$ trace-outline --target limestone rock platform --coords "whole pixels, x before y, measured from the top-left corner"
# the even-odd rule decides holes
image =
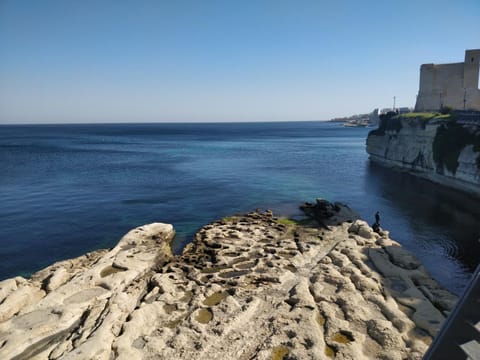
[[[19,277],[0,282],[0,359],[243,359],[421,359],[455,302],[456,297],[440,287],[413,256],[390,238],[387,231],[375,232],[345,205],[319,200],[303,207],[308,217],[298,221],[276,217],[269,211],[232,216],[204,226],[179,256],[173,256],[170,247],[175,232],[171,225],[158,223],[143,226],[128,232],[114,249],[93,252],[78,258],[59,262],[33,275],[30,280]]]

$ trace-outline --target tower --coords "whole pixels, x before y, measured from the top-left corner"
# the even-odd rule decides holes
[[[419,91],[415,107],[416,111],[437,111],[444,106],[450,107],[456,110],[469,110],[480,111],[480,91],[479,87],[480,63],[480,49],[465,50],[465,61],[460,63],[438,64],[422,64],[420,70],[420,82]]]
[[[464,71],[464,89],[479,89],[479,78],[480,56],[480,49],[475,50],[466,50],[465,54]]]

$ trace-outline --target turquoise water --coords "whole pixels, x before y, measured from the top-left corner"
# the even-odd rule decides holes
[[[125,232],[134,227],[154,221],[173,223],[177,231],[174,247],[178,253],[199,227],[213,220],[239,212],[270,208],[282,215],[299,216],[299,204],[320,197],[349,204],[372,224],[375,211],[380,210],[383,227],[390,230],[392,237],[414,252],[441,283],[457,293],[462,289],[478,261],[480,232],[476,222],[477,204],[457,194],[424,181],[370,164],[365,149],[365,140],[368,130],[363,128],[342,128],[336,124],[317,122],[286,123],[200,124],[137,124],[0,126],[0,279],[18,275],[27,275],[58,260],[73,257],[98,248],[112,247]]]

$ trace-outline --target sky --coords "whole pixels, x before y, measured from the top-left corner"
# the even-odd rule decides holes
[[[34,123],[119,122],[206,122],[327,120],[336,117],[369,112],[376,108],[392,107],[394,95],[398,106],[414,106],[419,83],[419,68],[422,63],[463,62],[465,49],[480,49],[480,0],[332,0],[172,0],[168,1],[126,0],[0,0],[0,124]]]

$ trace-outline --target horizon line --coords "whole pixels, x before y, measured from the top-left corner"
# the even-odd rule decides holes
[[[10,123],[0,123],[0,126],[23,126],[27,125],[32,126],[39,125],[37,126],[52,125],[111,125],[120,124],[124,125],[159,124],[231,124],[254,123],[277,123],[300,122],[330,122],[334,119],[330,119],[328,120],[263,120],[255,121],[257,120],[234,121],[145,121],[133,122],[129,121],[105,122],[32,122]]]

